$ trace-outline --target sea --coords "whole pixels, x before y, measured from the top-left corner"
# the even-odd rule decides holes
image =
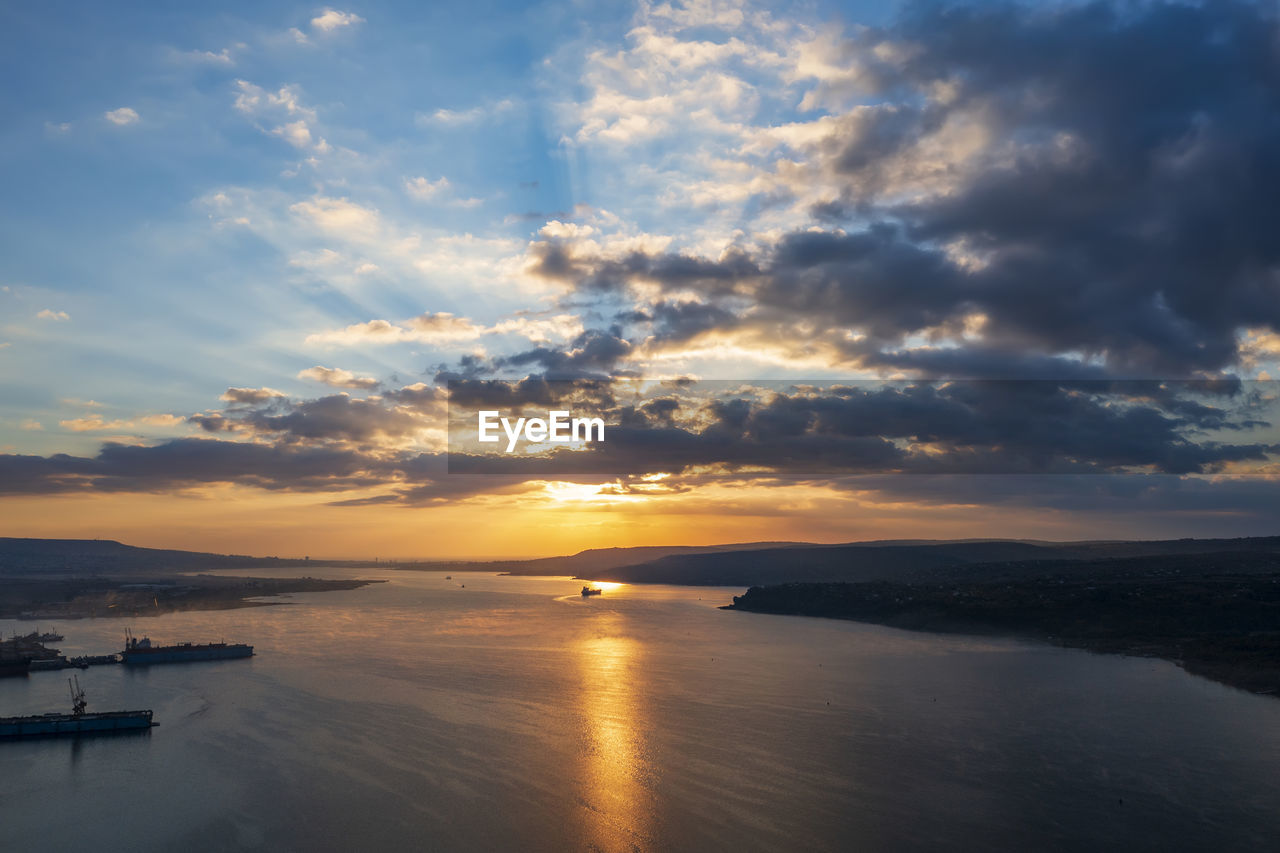
[[[978,851],[1274,851],[1280,835],[1280,698],[1254,695],[1187,674],[1169,661],[1091,653],[1014,640],[910,632],[851,622],[719,610],[738,589],[624,584],[584,600],[574,579],[309,568],[309,576],[385,578],[363,589],[262,598],[275,606],[56,623],[67,655],[120,650],[126,627],[157,642],[245,642],[256,647],[253,659],[137,667],[103,666],[0,680],[0,716],[69,710],[67,675],[76,675],[93,711],[152,708],[158,725],[145,734],[0,743],[0,850],[11,851]],[[32,630],[34,622],[0,622],[3,632]]]

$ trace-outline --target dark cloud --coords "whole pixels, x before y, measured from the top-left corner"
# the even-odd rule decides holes
[[[260,404],[285,397],[284,393],[268,388],[242,388],[232,387],[227,389],[222,396],[223,400],[231,404],[250,405]]]
[[[1270,384],[1232,381],[1173,383],[1103,380],[858,383],[818,385],[718,383],[705,388],[688,381],[661,382],[647,399],[636,397],[626,383],[525,381],[510,383],[503,397],[500,382],[470,382],[452,393],[477,407],[576,403],[608,419],[607,440],[585,451],[546,456],[415,453],[399,438],[423,424],[403,407],[422,398],[438,406],[439,390],[416,386],[366,401],[339,395],[301,402],[274,400],[248,411],[237,405],[217,422],[254,436],[254,442],[188,438],[147,446],[107,443],[95,457],[0,455],[0,491],[10,494],[85,492],[164,492],[223,482],[274,490],[339,493],[379,488],[376,494],[336,502],[423,504],[538,488],[536,481],[618,482],[623,489],[642,489],[649,473],[671,473],[661,488],[668,494],[706,482],[781,483],[803,480],[837,484],[850,475],[879,475],[875,490],[943,502],[950,486],[893,486],[904,475],[970,474],[967,502],[1000,502],[1004,481],[986,474],[1108,474],[1131,471],[1180,475],[1213,473],[1232,463],[1264,464],[1280,453],[1268,415],[1276,408]],[[1043,487],[1046,506],[1090,495],[1090,486]],[[1191,494],[1200,504],[1211,501],[1204,491],[1178,493],[1165,484],[1162,495]],[[1226,434],[1240,434],[1241,442],[1223,441]]]
[[[685,254],[647,254],[636,250],[620,260],[576,256],[569,245],[559,238],[539,241],[531,246],[532,263],[529,271],[543,277],[570,283],[587,292],[607,292],[620,290],[634,280],[650,281],[672,288],[691,288],[714,294],[730,294],[760,272],[755,262],[743,251],[735,250],[714,261]]]
[[[673,302],[663,300],[658,302],[651,307],[649,318],[654,325],[655,333],[650,342],[669,344],[686,342],[708,331],[733,329],[740,320],[734,313],[714,304],[687,301]]]
[[[896,342],[906,333],[941,324],[968,310],[975,310],[971,278],[944,257],[940,251],[908,242],[895,226],[878,225],[859,233],[801,232],[787,236],[778,244],[770,260],[769,272],[752,294],[761,304],[792,316],[805,318],[822,325],[857,328],[877,341]]]
[[[901,210],[913,238],[929,241],[963,239],[994,257],[978,277],[982,303],[999,328],[1046,343],[1054,351],[1079,348],[1104,355],[1119,368],[1160,370],[1219,369],[1235,361],[1237,328],[1248,325],[1280,326],[1280,244],[1273,238],[1280,205],[1280,62],[1272,7],[1213,1],[1200,7],[1164,3],[1124,8],[1099,3],[1042,14],[1006,9],[923,9],[902,25],[907,38],[922,39],[924,48],[900,73],[913,84],[962,80],[953,111],[977,103],[1008,142],[1026,138],[1044,140],[1002,167],[984,169],[959,193]],[[1071,154],[1061,155],[1054,141],[1066,136]]]
[[[498,408],[514,410],[527,406],[539,406],[549,407],[558,403],[562,395],[572,390],[570,383],[549,382],[542,376],[531,376],[519,381],[510,381],[487,379],[452,379],[447,382],[451,403],[456,406],[480,409]]]
[[[152,446],[137,446],[106,443],[95,457],[76,457],[60,454],[49,457],[0,455],[0,492],[15,494],[44,494],[88,491],[111,492],[163,492],[217,483],[232,483],[272,490],[319,491],[365,488],[384,484],[395,470],[391,465],[349,450],[317,447],[297,447],[193,438],[179,439]]]
[[[1231,382],[1192,388],[1157,382],[1069,380],[1065,381],[974,381],[935,383],[878,383],[779,390],[762,385],[754,394],[724,394],[722,382],[599,411],[610,425],[606,441],[588,450],[535,457],[488,455],[481,446],[458,445],[450,456],[451,472],[525,473],[532,478],[577,473],[625,476],[717,466],[731,470],[759,469],[785,476],[824,477],[842,472],[957,473],[1101,473],[1131,470],[1193,475],[1218,471],[1233,463],[1264,463],[1280,450],[1264,414],[1275,404],[1256,390],[1247,393]],[[1224,431],[1251,432],[1252,441],[1226,442],[1217,434]]]
[[[220,413],[207,413],[189,416],[188,421],[197,425],[205,432],[214,433],[233,430],[233,422]]]
[[[474,354],[463,354],[457,361],[456,365],[440,364],[430,368],[425,372],[433,375],[433,380],[437,386],[442,386],[453,381],[483,377],[492,374],[492,368],[486,360]]]
[[[378,400],[353,399],[344,393],[296,403],[288,402],[272,409],[259,409],[240,415],[240,421],[263,433],[276,433],[289,440],[341,440],[355,442],[365,442],[408,437],[422,429],[424,425],[421,419],[398,408],[388,407]]]
[[[845,343],[838,346],[843,352],[868,367],[888,368],[897,371],[908,371],[912,374],[943,378],[1041,379],[1045,378],[1098,380],[1107,378],[1109,372],[1102,366],[1067,357],[1029,353],[1015,349],[976,344],[957,348],[924,346],[894,350],[883,350],[861,343]]]
[[[635,282],[704,298],[666,318],[672,341],[718,328],[792,329],[792,335],[857,332],[842,348],[854,363],[946,375],[1055,375],[1184,376],[1229,368],[1238,360],[1237,334],[1245,327],[1280,328],[1280,135],[1280,58],[1275,11],[1270,4],[1091,3],[1061,6],[915,4],[892,27],[864,29],[848,46],[848,60],[872,105],[846,115],[807,153],[841,195],[814,208],[815,220],[849,227],[798,231],[758,254],[736,249],[714,260],[676,253],[634,253],[622,259],[594,258],[552,239],[534,246],[535,272],[573,284],[580,293],[622,292]],[[951,347],[921,351],[911,336],[963,325],[967,318],[981,318],[980,336]],[[947,127],[979,126],[987,139],[978,153],[957,153],[938,176]],[[926,152],[919,144],[933,133],[942,142]],[[749,320],[724,300],[751,305]],[[539,352],[536,363],[549,366],[555,357]],[[663,319],[657,307],[644,311],[656,322]]]
[[[345,443],[374,448],[409,441],[425,428],[443,418],[445,398],[443,389],[416,383],[367,398],[353,398],[345,392],[301,401],[279,396],[264,396],[254,403],[231,401],[222,413],[203,413],[187,419],[208,433],[237,432],[260,440],[291,444]]]
[[[617,405],[614,381],[594,378],[567,380],[531,376],[521,380],[463,380],[449,383],[450,403],[461,411],[482,408],[498,408],[512,413],[528,408],[572,407],[577,414],[593,414],[607,413]]]
[[[545,379],[564,380],[583,378],[605,378],[618,372],[614,366],[631,351],[633,345],[621,335],[621,329],[613,328],[607,331],[587,330],[578,336],[564,349],[543,346],[519,353],[493,359],[494,367],[499,370],[510,368],[526,369],[531,368],[542,372]]]
[[[1120,518],[1154,536],[1182,537],[1189,536],[1258,535],[1261,531],[1274,530],[1274,507],[1280,500],[1280,480],[1268,477],[1217,479],[1160,474],[1127,474],[1123,475],[1065,475],[1050,477],[1027,475],[856,476],[832,479],[826,482],[835,489],[863,494],[872,502],[909,503],[922,507],[953,507],[980,504],[1001,512],[1030,508],[1071,514],[1077,522],[1092,517],[1107,525]]]
[[[951,85],[955,91],[947,104],[916,107],[909,131],[849,139],[834,166],[857,186],[858,175],[911,143],[914,134],[958,114],[977,114],[993,135],[990,157],[954,191],[889,211],[907,226],[901,238],[923,246],[960,241],[988,261],[930,304],[945,312],[967,305],[988,315],[994,339],[1051,352],[1081,351],[1102,356],[1114,370],[1168,373],[1229,367],[1236,359],[1236,330],[1247,325],[1280,326],[1280,243],[1273,239],[1280,203],[1280,56],[1274,12],[1268,5],[1213,2],[1198,6],[1165,3],[1124,5],[1101,3],[1056,8],[916,6],[895,29],[864,36],[913,44],[917,49],[879,82],[883,92]],[[898,128],[910,108],[885,119]]]
[[[407,386],[383,393],[379,398],[384,400],[422,412],[437,412],[441,403],[446,399],[442,388],[421,383]]]

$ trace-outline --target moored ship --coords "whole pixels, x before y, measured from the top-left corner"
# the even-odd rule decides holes
[[[100,734],[149,730],[154,724],[152,710],[120,711],[88,713],[84,692],[77,680],[68,680],[72,701],[72,714],[53,713],[40,715],[0,718],[0,739],[8,739],[89,734]]]
[[[199,644],[181,643],[166,646],[153,644],[148,637],[137,638],[127,633],[125,649],[121,653],[121,662],[127,665],[143,665],[243,658],[253,656],[253,646],[244,644],[228,644],[224,642]]]
[[[51,654],[43,645],[27,636],[19,637],[15,635],[9,640],[0,640],[0,677],[9,676],[25,676],[30,670],[33,661],[58,656],[55,649]]]

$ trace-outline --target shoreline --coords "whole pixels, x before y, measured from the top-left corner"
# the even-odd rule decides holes
[[[251,599],[295,593],[352,590],[387,581],[380,579],[329,580],[314,578],[241,578],[202,574],[198,575],[148,576],[141,578],[6,578],[0,589],[0,619],[17,621],[71,620],[87,618],[142,618],[178,612],[222,610],[285,605],[290,602],[255,601]]]
[[[1241,586],[1239,579],[1207,579],[1205,584],[1185,584],[1158,607],[1118,607],[1111,599],[1115,590],[1085,604],[1053,600],[1054,592],[1063,598],[1077,591],[1036,583],[989,585],[956,588],[946,585],[928,588],[894,584],[785,584],[752,588],[720,610],[839,619],[933,634],[962,634],[1023,640],[1103,654],[1162,659],[1190,674],[1257,695],[1280,698],[1280,631],[1272,624],[1257,624],[1257,614],[1242,606],[1201,609],[1198,620],[1186,611],[1202,606],[1203,587],[1215,587],[1218,580]],[[1135,598],[1154,597],[1150,588],[1123,591]],[[1262,620],[1273,620],[1269,602],[1259,602]],[[1083,588],[1096,595],[1102,583]],[[975,603],[978,593],[986,593],[989,597]]]

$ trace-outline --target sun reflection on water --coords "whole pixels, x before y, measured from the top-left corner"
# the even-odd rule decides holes
[[[605,851],[647,849],[653,814],[652,770],[647,753],[646,738],[649,727],[643,697],[642,645],[634,639],[617,633],[617,614],[601,614],[591,625],[597,630],[581,639],[576,646],[576,658],[582,678],[579,711],[582,722],[580,754],[581,796],[584,840],[589,848]]]
[[[592,588],[599,589],[603,591],[611,591],[619,589],[625,586],[625,584],[619,582],[599,581],[589,581],[586,585]]]

